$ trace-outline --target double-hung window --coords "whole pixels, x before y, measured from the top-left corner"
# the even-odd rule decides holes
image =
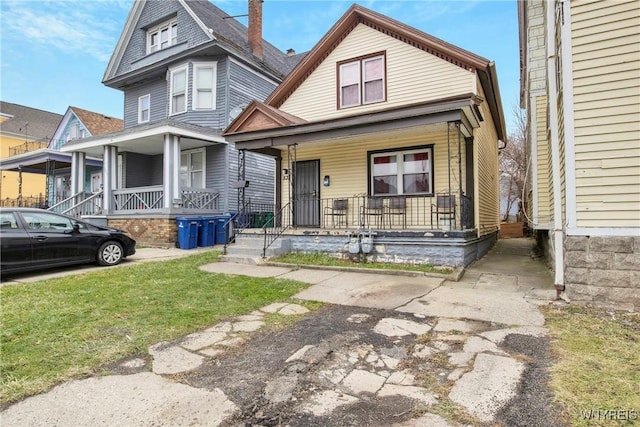
[[[194,63],[193,68],[193,110],[214,110],[216,107],[216,82],[217,62],[207,62],[205,63]]]
[[[205,172],[204,168],[205,164],[205,149],[198,149],[182,152],[181,155],[181,161],[180,174],[181,186],[184,187],[205,188]]]
[[[138,123],[144,123],[149,122],[150,118],[150,95],[148,94],[138,98]]]
[[[187,97],[188,75],[188,66],[186,65],[171,70],[170,87],[170,115],[182,113],[187,111]]]
[[[176,44],[177,42],[177,23],[175,18],[171,20],[163,23],[147,30],[147,53],[149,54]]]
[[[421,148],[415,149],[389,152],[370,153],[371,188],[373,195],[401,195],[424,194],[433,194],[433,177],[432,173],[433,167],[432,148]]]
[[[343,108],[385,101],[386,95],[386,74],[385,53],[378,53],[376,54],[356,59],[344,61],[338,64],[338,84],[339,108]]]

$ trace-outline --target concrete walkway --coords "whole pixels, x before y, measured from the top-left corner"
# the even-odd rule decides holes
[[[428,411],[422,417],[392,424],[396,426],[443,426],[456,425],[427,410],[444,397],[464,408],[470,416],[482,423],[498,423],[501,412],[518,397],[519,386],[527,369],[525,359],[513,352],[506,343],[508,337],[516,336],[532,345],[548,334],[537,306],[556,298],[551,275],[542,264],[530,257],[531,241],[524,239],[500,240],[489,254],[466,270],[460,281],[432,277],[373,274],[365,271],[342,271],[216,263],[200,267],[207,272],[298,280],[312,285],[294,297],[300,300],[314,300],[347,307],[352,311],[345,324],[367,324],[373,313],[381,317],[369,326],[361,326],[360,336],[372,335],[380,338],[341,347],[321,339],[296,345],[289,339],[290,351],[281,343],[279,370],[273,373],[261,395],[268,408],[287,408],[303,417],[330,417],[372,400],[393,397],[409,399]],[[302,314],[307,310],[294,302],[270,305],[248,315],[216,325],[172,343],[162,342],[149,347],[150,367],[144,359],[124,361],[122,369],[131,366],[142,370],[132,375],[116,375],[66,383],[45,394],[26,399],[2,412],[3,423],[16,426],[73,425],[191,425],[214,426],[238,419],[242,411],[234,400],[220,388],[206,390],[177,383],[171,380],[219,362],[226,352],[251,342],[250,334],[259,334],[266,314],[275,313],[285,315]],[[444,358],[447,362],[439,373],[449,386],[448,396],[438,396],[404,366],[409,362],[428,365]],[[311,382],[313,393],[296,394],[303,381]],[[300,366],[313,366],[318,369],[306,372]],[[413,341],[426,334],[431,338],[426,341]],[[79,404],[76,396],[90,396]],[[530,395],[525,405],[535,405]],[[340,421],[328,422],[324,425],[340,425]]]

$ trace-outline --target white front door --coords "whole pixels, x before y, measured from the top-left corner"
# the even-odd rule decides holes
[[[90,180],[91,186],[91,193],[96,193],[102,190],[102,172],[96,172],[91,174]]]

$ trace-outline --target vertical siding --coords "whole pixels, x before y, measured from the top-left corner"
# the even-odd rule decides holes
[[[477,177],[476,186],[477,197],[475,201],[478,232],[479,236],[491,233],[499,229],[500,219],[499,183],[498,160],[498,138],[494,122],[486,102],[480,106],[484,121],[481,128],[475,130],[474,139]],[[482,97],[484,96],[481,86],[477,84]]]
[[[405,43],[383,34],[364,25],[358,25],[306,80],[280,108],[285,111],[310,121],[339,117],[438,99],[459,94],[473,93],[475,89],[474,82],[475,74]],[[386,51],[387,80],[387,102],[337,110],[337,93],[336,66],[337,62],[381,51]]]
[[[536,106],[536,116],[535,121],[532,125],[536,127],[536,141],[531,142],[537,146],[537,158],[532,160],[536,161],[537,172],[538,214],[537,223],[533,226],[547,229],[553,220],[552,197],[552,179],[550,143],[547,131],[548,127],[547,120],[547,96],[539,96],[535,98]]]
[[[601,2],[575,1],[571,3],[575,136],[575,155],[577,227],[640,227],[640,56],[640,1],[633,1]]]

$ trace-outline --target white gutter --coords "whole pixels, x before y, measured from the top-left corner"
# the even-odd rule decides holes
[[[554,283],[558,298],[565,291],[564,280],[564,255],[562,214],[560,172],[560,153],[558,123],[556,73],[556,65],[557,55],[555,43],[556,26],[555,25],[555,12],[554,3],[548,2],[546,5],[546,27],[547,39],[546,43],[547,51],[547,75],[549,95],[549,122],[551,143],[552,169],[553,188],[554,192],[553,203],[554,216],[553,223],[554,248],[555,256],[555,263],[554,267],[555,273]]]

